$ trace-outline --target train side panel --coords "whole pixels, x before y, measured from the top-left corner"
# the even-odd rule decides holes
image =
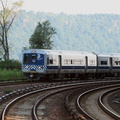
[[[108,55],[98,55],[98,71],[96,72],[101,73],[109,73],[110,71],[111,66],[110,63],[110,57],[112,56]]]
[[[73,52],[69,53],[71,52],[66,52],[62,54],[62,62],[61,73],[77,73],[81,74],[85,73],[85,57],[82,53],[78,52],[78,53]]]
[[[119,74],[120,72],[120,54],[112,54],[112,66],[111,70],[112,68],[112,73],[116,73]]]
[[[96,73],[97,65],[97,56],[93,53],[88,53],[84,56],[87,56],[85,57],[86,67],[86,73],[94,73],[92,74]]]
[[[59,66],[59,62],[58,58],[59,54],[59,50],[58,52],[52,51],[47,51],[47,67],[46,74],[57,74],[58,72]]]

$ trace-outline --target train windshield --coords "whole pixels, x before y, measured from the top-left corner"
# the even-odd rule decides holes
[[[35,63],[36,62],[37,54],[24,54],[24,57],[23,62],[26,63]]]
[[[31,54],[31,59],[34,64],[36,60],[36,55],[34,53],[32,56]]]

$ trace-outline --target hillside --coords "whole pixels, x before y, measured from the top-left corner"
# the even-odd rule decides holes
[[[20,11],[12,26],[9,36],[10,41],[9,42],[10,44],[11,58],[18,58],[18,54],[22,53],[23,46],[24,47],[29,47],[29,39],[33,32],[38,22],[41,22],[45,20],[49,20],[51,24],[56,30],[57,34],[53,37],[54,45],[54,49],[70,50],[74,50],[87,51],[101,53],[111,53],[120,52],[120,15],[110,14],[104,14],[84,15],[68,15],[63,13],[59,14],[47,13],[40,13],[42,12],[35,13],[31,11],[29,12],[24,11]]]

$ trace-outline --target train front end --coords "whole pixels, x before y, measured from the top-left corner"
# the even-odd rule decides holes
[[[29,49],[31,50],[26,50],[23,54],[23,58],[22,69],[23,73],[27,78],[28,79],[38,80],[45,75],[46,69],[46,62],[45,60],[46,56],[44,51],[38,49],[34,50],[33,50]]]

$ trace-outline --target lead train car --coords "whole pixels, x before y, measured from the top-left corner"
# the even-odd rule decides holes
[[[70,78],[76,77],[83,78],[89,76],[93,76],[96,74],[97,66],[97,58],[96,54],[92,53],[83,52],[75,51],[68,51],[54,50],[50,50],[32,49],[28,49],[30,50],[26,50],[23,54],[22,70],[25,75],[28,79],[36,79],[45,78],[49,79],[56,78],[63,78],[72,77]]]

